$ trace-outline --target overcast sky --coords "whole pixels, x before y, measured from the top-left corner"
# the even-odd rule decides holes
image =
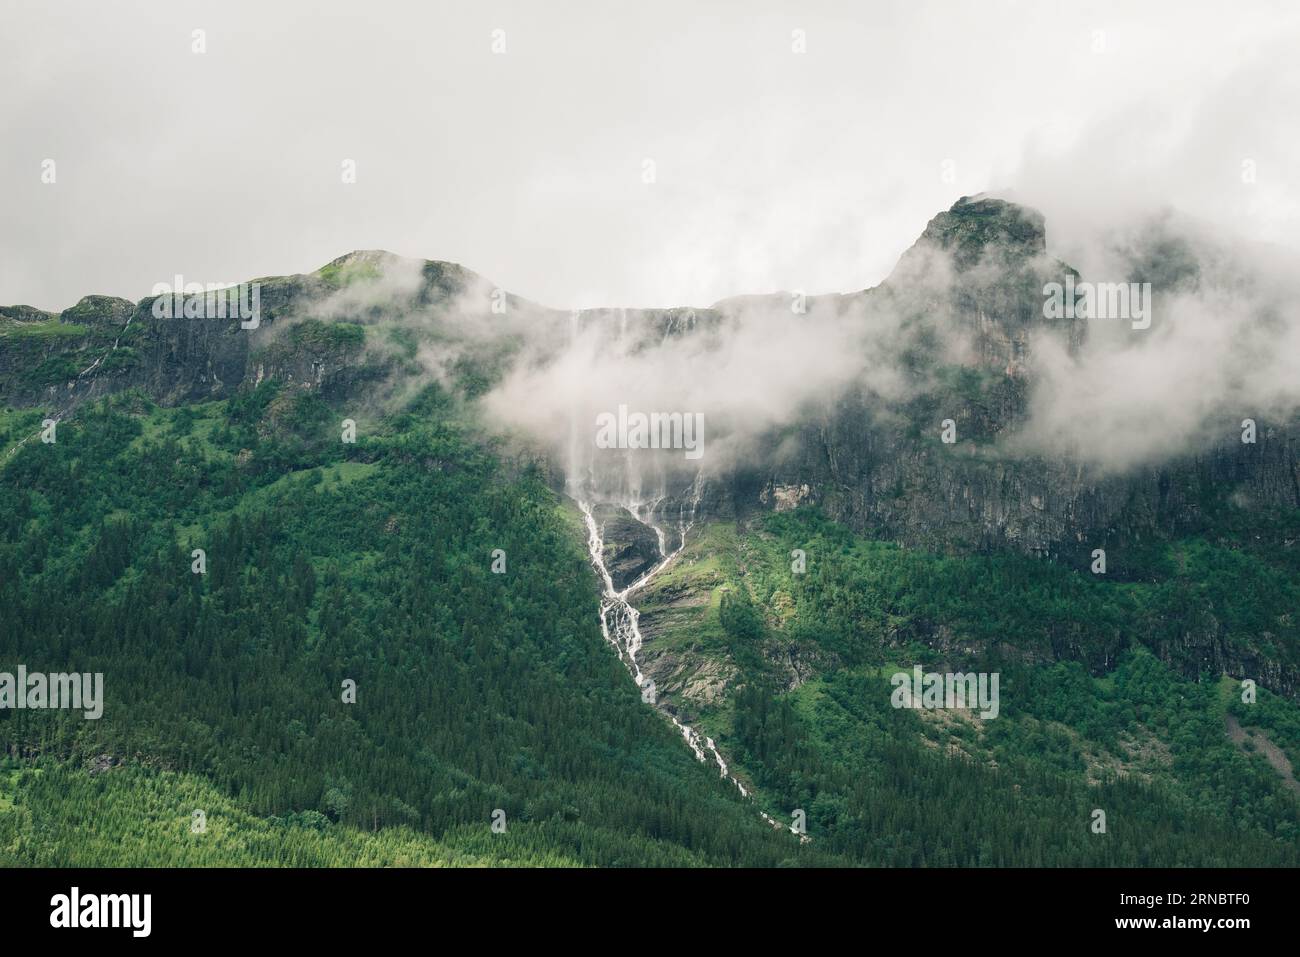
[[[1252,240],[1300,242],[1300,3],[846,2],[463,2],[0,2],[0,301],[61,310],[92,291],[138,299],[177,273],[201,283],[309,271],[357,247],[462,263],[516,293],[555,307],[705,305],[728,295],[784,289],[857,290],[880,280],[933,214],[964,194],[1012,188],[1049,214],[1049,241],[1060,243],[1075,220],[1109,221],[1147,205],[1168,203]],[[206,53],[192,52],[196,29],[205,30]],[[341,182],[347,159],[356,163],[356,183]],[[41,180],[53,159],[54,183]]]

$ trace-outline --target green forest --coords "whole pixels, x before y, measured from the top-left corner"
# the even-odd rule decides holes
[[[1247,639],[1272,631],[1280,654],[1296,647],[1293,619],[1297,577],[1292,555],[1267,547],[1243,550],[1230,536],[1172,542],[1144,581],[1109,580],[1047,561],[1009,554],[941,556],[859,537],[809,507],[703,528],[675,566],[642,601],[643,623],[678,659],[736,667],[746,680],[728,699],[679,703],[737,764],[745,782],[769,808],[804,810],[808,834],[821,850],[864,864],[906,866],[1296,866],[1300,857],[1300,706],[1260,687],[1246,704],[1240,679],[1157,657],[1171,648],[1180,625],[1200,614],[1218,614],[1228,635]],[[927,671],[994,672],[1000,675],[1000,712],[988,722],[963,712],[894,709],[889,676],[918,665]],[[677,599],[691,593],[712,596],[696,610],[684,610]],[[1229,716],[1249,730],[1240,746],[1227,734]],[[788,662],[796,660],[813,673],[793,681]],[[1092,830],[1097,810],[1105,812],[1105,833]]]
[[[645,703],[599,632],[597,584],[572,507],[549,485],[539,464],[482,438],[447,392],[430,385],[397,414],[359,419],[355,443],[340,441],[342,415],[314,393],[269,382],[229,400],[163,409],[135,391],[87,405],[58,425],[55,442],[21,441],[40,428],[40,411],[7,411],[1,421],[0,671],[103,672],[104,717],[57,710],[0,710],[0,865],[711,866],[1287,865],[1300,864],[1300,801],[1279,771],[1223,733],[1228,716],[1263,733],[1300,767],[1300,708],[1265,691],[1247,706],[1231,677],[1184,674],[1162,662],[1174,615],[1208,609],[1241,633],[1271,631],[1280,655],[1295,653],[1296,560],[1195,539],[1170,545],[1166,572],[1146,582],[1097,583],[1046,562],[1011,556],[940,557],[865,540],[806,508],[744,526],[708,525],[687,551],[712,598],[677,638],[739,665],[744,680],[701,720],[756,792],[752,800],[692,755],[670,723]],[[890,707],[888,674],[916,663],[1001,671],[1002,716],[994,722],[946,720]],[[818,663],[814,675],[790,688],[763,651],[773,643],[800,649]],[[944,659],[923,639],[939,627],[962,638]],[[807,840],[763,822],[760,810],[785,823],[803,811]],[[808,574],[791,573],[790,549],[807,549]],[[1106,832],[1092,830],[1095,810],[1105,811]]]
[[[287,863],[309,855],[320,863],[348,865],[392,854],[451,862],[459,857],[533,864],[772,865],[810,855],[763,824],[737,794],[694,760],[670,726],[646,706],[599,635],[595,578],[555,496],[526,465],[510,466],[458,430],[445,397],[432,388],[402,416],[349,444],[339,442],[333,413],[304,392],[282,408],[273,383],[234,401],[166,410],[135,395],[117,396],[59,426],[54,444],[28,443],[6,464],[0,499],[5,532],[0,559],[0,670],[103,672],[104,717],[90,722],[74,711],[0,711],[0,736],[8,756],[0,807],[0,861],[11,864],[136,862]],[[195,843],[179,795],[196,788],[213,799],[208,834],[230,838]],[[86,770],[103,754],[122,765],[90,779]],[[8,424],[11,439],[40,420],[29,414]],[[506,574],[491,573],[493,550],[506,552]],[[206,573],[192,571],[196,548],[205,551]],[[355,681],[355,703],[343,703],[344,681]],[[504,834],[490,828],[496,810],[504,811]],[[290,835],[284,848],[267,834]]]

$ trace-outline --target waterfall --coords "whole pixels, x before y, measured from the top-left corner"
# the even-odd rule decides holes
[[[703,472],[697,472],[688,496],[679,505],[677,547],[670,552],[665,549],[666,529],[653,521],[660,505],[667,496],[665,491],[646,503],[632,499],[620,503],[633,517],[652,528],[658,536],[660,560],[635,581],[620,591],[616,588],[604,560],[604,544],[593,508],[593,501],[572,480],[568,484],[583,515],[588,533],[588,553],[602,583],[600,616],[602,636],[616,651],[639,688],[646,680],[636,658],[644,643],[639,624],[639,613],[628,599],[675,559],[685,547],[687,534],[695,524],[704,489]],[[711,737],[704,736],[660,708],[678,730],[699,761],[706,762],[711,755],[719,769],[719,775],[731,781],[743,797],[750,798],[750,793],[737,778],[729,773],[729,768]],[[775,830],[785,829],[798,836],[800,843],[808,843],[811,839],[760,810],[760,817]]]
[[[621,503],[624,509],[655,531],[659,542],[660,560],[635,581],[620,591],[616,588],[604,560],[604,544],[591,502],[584,498],[576,499],[587,526],[589,555],[603,583],[600,616],[603,637],[617,652],[639,688],[646,681],[637,658],[643,644],[638,611],[629,601],[630,595],[647,584],[684,549],[688,532],[694,526],[703,492],[703,475],[697,471],[688,500],[680,503],[677,547],[670,552],[665,549],[666,533],[663,526],[654,523],[654,515],[659,505],[666,496],[662,494],[647,503],[632,501]],[[749,793],[736,778],[728,774],[728,767],[711,737],[703,736],[670,714],[670,719],[700,761],[707,761],[706,752],[714,758],[722,777],[728,777],[746,797]]]
[[[576,397],[571,410],[565,479],[566,493],[578,504],[586,526],[588,555],[601,583],[600,624],[602,637],[614,650],[639,688],[647,681],[638,660],[644,641],[639,621],[640,614],[630,601],[636,592],[646,586],[684,550],[688,536],[697,521],[706,483],[704,471],[697,467],[688,487],[683,488],[683,474],[673,465],[665,465],[664,456],[635,454],[639,450],[625,450],[620,460],[606,454],[597,462],[592,444],[581,440],[582,399]],[[634,581],[619,590],[605,561],[603,535],[594,510],[600,505],[620,507],[636,521],[655,532],[658,560]],[[655,707],[670,720],[699,761],[705,763],[711,755],[721,777],[729,780],[746,799],[752,795],[732,773],[712,738],[704,736],[655,703]],[[570,342],[580,335],[578,313],[570,316]],[[761,810],[762,819],[777,830],[785,827]],[[626,312],[620,315],[620,340],[626,335]]]

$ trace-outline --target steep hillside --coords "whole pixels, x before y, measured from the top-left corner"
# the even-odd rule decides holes
[[[401,855],[432,862],[444,852],[411,836],[413,830],[480,860],[596,864],[774,864],[801,853],[798,844],[772,832],[744,800],[683,750],[671,729],[646,709],[600,640],[590,568],[555,495],[524,465],[508,466],[465,435],[446,396],[431,388],[399,417],[362,431],[355,445],[338,442],[336,417],[309,392],[281,409],[279,383],[266,383],[239,399],[164,409],[131,392],[83,408],[59,428],[56,443],[29,442],[5,463],[0,503],[5,529],[0,555],[0,671],[103,673],[104,699],[98,721],[67,710],[0,710],[0,745],[19,781],[0,805],[0,859],[6,863],[103,862],[101,844],[73,847],[68,813],[99,834],[120,834],[133,842],[125,861],[244,862],[284,831],[266,830],[270,818],[304,820],[324,836],[295,838],[280,861],[329,860],[353,845],[365,864]],[[177,813],[197,777],[222,797],[209,811],[215,848],[174,849],[141,818],[194,845]],[[69,781],[67,799],[50,806],[41,797],[43,781]],[[377,844],[356,833],[378,830]]]

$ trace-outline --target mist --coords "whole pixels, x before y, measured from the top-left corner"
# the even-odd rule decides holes
[[[1048,252],[1093,282],[1151,281],[1156,321],[1142,332],[1091,321],[1077,353],[1049,335],[1035,339],[1023,360],[1032,398],[1026,422],[1002,443],[1007,454],[1072,454],[1105,470],[1124,470],[1231,437],[1243,418],[1282,419],[1296,408],[1294,263],[1300,256],[1300,131],[1284,119],[1300,114],[1300,10],[1263,0],[1224,10],[1210,2],[942,4],[720,3],[708,15],[673,1],[611,19],[598,4],[574,1],[559,18],[526,3],[440,4],[395,16],[396,6],[324,2],[315,16],[250,3],[5,5],[14,50],[0,65],[0,117],[7,135],[0,161],[0,301],[60,310],[92,292],[135,298],[178,273],[199,282],[311,270],[351,249],[393,249],[408,263],[453,261],[490,278],[423,312],[437,333],[416,356],[426,375],[446,382],[459,361],[508,352],[502,379],[481,403],[495,427],[566,449],[599,413],[628,408],[705,415],[709,461],[720,467],[783,447],[781,432],[828,411],[851,389],[889,406],[928,387],[898,364],[914,320],[858,293],[883,282],[930,218],[965,194],[1001,195],[1045,214]],[[313,309],[323,318],[347,318],[367,309],[408,308],[421,267],[386,265],[384,289],[347,286]],[[647,323],[645,306],[697,319],[694,334],[622,339],[608,330]],[[1196,261],[1195,275],[1149,275],[1165,250]],[[963,342],[948,337],[936,361],[962,361]]]
[[[1300,310],[1294,261],[1275,248],[1237,240],[1194,220],[1168,213],[1067,240],[1088,253],[1079,282],[1150,282],[1152,320],[1146,329],[1124,319],[1088,318],[1075,348],[1043,319],[1017,372],[1030,386],[1024,421],[999,441],[1004,456],[1067,456],[1102,473],[1122,472],[1239,438],[1244,418],[1277,425],[1300,409]],[[942,332],[930,346],[938,366],[975,364],[963,317],[952,313],[953,264],[931,249],[920,260],[905,262],[885,284],[892,295],[858,294],[809,298],[801,315],[796,292],[725,302],[720,310],[682,310],[692,327],[654,342],[629,331],[626,309],[573,314],[564,332],[552,337],[548,352],[525,350],[483,404],[494,427],[523,432],[561,449],[576,440],[590,445],[597,415],[625,406],[632,410],[702,414],[709,427],[705,469],[748,464],[780,447],[781,430],[825,418],[849,391],[868,397],[880,416],[931,385],[924,371],[901,362],[913,339],[917,309]],[[997,275],[993,266],[982,265],[979,276]]]

